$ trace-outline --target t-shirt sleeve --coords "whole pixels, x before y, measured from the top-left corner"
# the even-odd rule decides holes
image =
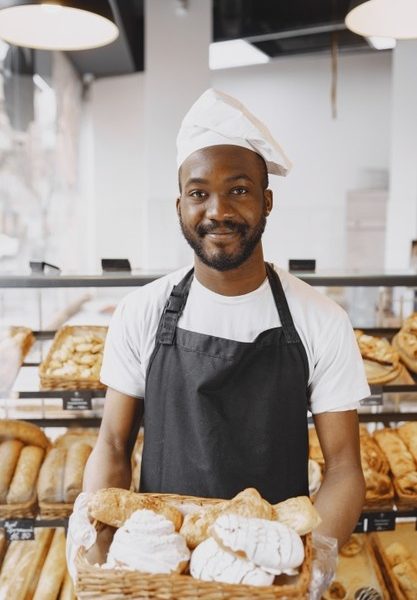
[[[317,358],[310,383],[310,409],[313,414],[359,408],[359,401],[371,393],[367,382],[363,363],[353,330],[347,314],[343,311],[338,312],[337,317],[331,325],[330,330],[323,331],[319,341],[316,354]]]
[[[101,370],[100,379],[103,384],[116,390],[124,394],[135,397],[144,397],[145,385],[138,344],[134,344],[132,338],[132,333],[129,329],[135,321],[128,315],[129,307],[123,299],[116,309],[112,317],[106,339],[104,351],[103,362]]]

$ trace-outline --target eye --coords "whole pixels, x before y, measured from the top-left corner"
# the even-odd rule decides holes
[[[193,190],[188,193],[188,194],[190,197],[198,199],[204,199],[206,196],[207,198],[207,193],[205,191],[201,190]]]
[[[236,187],[231,190],[231,192],[232,194],[237,195],[243,195],[247,193],[248,193],[248,190],[246,188],[242,187]]]

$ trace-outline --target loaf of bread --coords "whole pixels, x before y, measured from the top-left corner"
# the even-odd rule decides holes
[[[7,500],[7,496],[20,453],[23,447],[23,443],[17,440],[10,440],[0,443],[0,504],[5,504]]]
[[[92,450],[90,445],[82,443],[74,443],[67,451],[64,474],[64,502],[69,503],[73,503],[82,489],[82,482],[85,465]]]
[[[399,361],[399,354],[389,342],[387,339],[368,335],[360,330],[355,330],[355,335],[363,360],[368,383],[373,384],[380,384],[389,382],[398,377],[401,373],[402,367]]]
[[[56,529],[45,561],[43,566],[33,599],[34,600],[56,600],[65,577],[66,571],[65,544],[65,533],[63,528]]]
[[[3,419],[0,422],[0,441],[14,439],[20,440],[22,442],[26,445],[32,445],[41,447],[46,449],[51,445],[48,439],[40,428],[33,424],[22,421]]]
[[[0,598],[7,600],[25,600],[33,597],[35,591],[41,568],[45,559],[50,543],[52,536],[53,530],[45,528],[39,528],[35,530],[35,540],[25,541],[13,541],[9,544],[0,574]]]
[[[417,464],[417,422],[408,422],[397,429],[398,434],[404,442]]]
[[[76,600],[76,597],[74,591],[74,587],[70,576],[68,572],[68,570],[65,575],[64,583],[63,583],[61,591],[59,596],[59,600]]]
[[[141,509],[147,509],[163,515],[174,524],[176,531],[180,529],[182,522],[182,515],[180,511],[159,499],[154,497],[117,488],[109,488],[96,491],[90,499],[88,506],[89,516],[93,519],[117,528],[121,527],[134,511]]]
[[[64,473],[66,456],[66,452],[65,448],[52,448],[48,453],[44,461],[40,471],[38,483],[38,497],[40,502],[49,503],[62,503],[64,499],[63,492]]]
[[[400,478],[408,473],[416,470],[416,466],[413,458],[406,446],[398,434],[394,431],[388,429],[384,429],[379,431],[375,432],[374,436],[378,444],[384,453],[389,463],[391,471],[396,478]]]
[[[16,467],[7,497],[7,504],[18,504],[27,502],[36,496],[36,484],[39,472],[44,455],[44,449],[38,446],[29,446],[24,447],[21,451]]]
[[[80,443],[89,444],[93,448],[97,440],[98,434],[98,429],[88,428],[82,430],[77,428],[71,428],[65,433],[57,438],[54,442],[54,446],[59,447],[63,447],[68,450],[74,443]]]
[[[0,529],[0,570],[2,565],[7,546],[7,544],[5,534],[3,529]]]

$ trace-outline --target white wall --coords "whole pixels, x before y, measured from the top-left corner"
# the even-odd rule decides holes
[[[387,52],[340,56],[338,84],[338,118],[332,121],[330,101],[330,56],[311,55],[278,59],[266,65],[212,72],[212,85],[236,96],[266,122],[293,162],[295,167],[286,179],[270,176],[275,196],[275,207],[270,217],[265,237],[266,258],[276,260],[286,267],[288,258],[315,257],[320,268],[343,268],[345,259],[345,206],[347,191],[362,187],[368,169],[388,169],[389,163],[391,56]],[[93,88],[92,113],[95,135],[95,164],[97,231],[97,256],[129,256],[134,265],[144,266],[138,239],[145,200],[142,194],[144,152],[142,134],[144,73],[96,81]],[[178,247],[166,243],[156,215],[152,218],[156,228],[150,232],[159,246],[158,266],[174,268],[173,259],[184,262],[183,242],[178,228]],[[171,160],[175,165],[175,146],[170,138]],[[173,204],[178,189],[172,189]],[[172,101],[177,93],[173,86]]]
[[[94,82],[90,95],[89,117],[91,121],[90,126],[94,140],[94,197],[90,205],[90,217],[95,223],[95,234],[92,238],[95,244],[96,263],[99,267],[99,259],[109,257],[113,258],[124,257],[129,258],[133,267],[141,266],[144,252],[142,231],[144,192],[144,166],[145,162],[144,135],[144,75],[140,73],[133,75],[104,78]],[[87,169],[92,167],[86,164]]]
[[[389,168],[391,57],[385,52],[359,55],[341,56],[339,62],[337,120],[331,118],[330,92],[331,74],[330,56],[315,55],[282,58],[266,65],[213,72],[213,86],[235,95],[267,124],[292,161],[293,169],[286,179],[271,176],[270,181],[275,197],[275,209],[271,215],[265,237],[265,255],[286,267],[288,258],[317,258],[319,268],[342,268],[345,261],[345,207],[347,190],[363,186],[364,170]]]

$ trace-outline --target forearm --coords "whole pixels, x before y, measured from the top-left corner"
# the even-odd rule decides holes
[[[96,445],[90,456],[85,469],[83,481],[83,491],[88,492],[93,492],[101,488],[114,487],[129,489],[132,475],[131,470],[131,465],[129,453],[124,448],[120,448],[108,442],[99,440]]]
[[[323,481],[315,501],[315,506],[322,518],[322,522],[318,529],[319,533],[336,538],[340,548],[347,540],[356,526],[363,507],[365,495],[365,484],[361,467],[352,465],[344,468],[331,468],[326,471]]]

